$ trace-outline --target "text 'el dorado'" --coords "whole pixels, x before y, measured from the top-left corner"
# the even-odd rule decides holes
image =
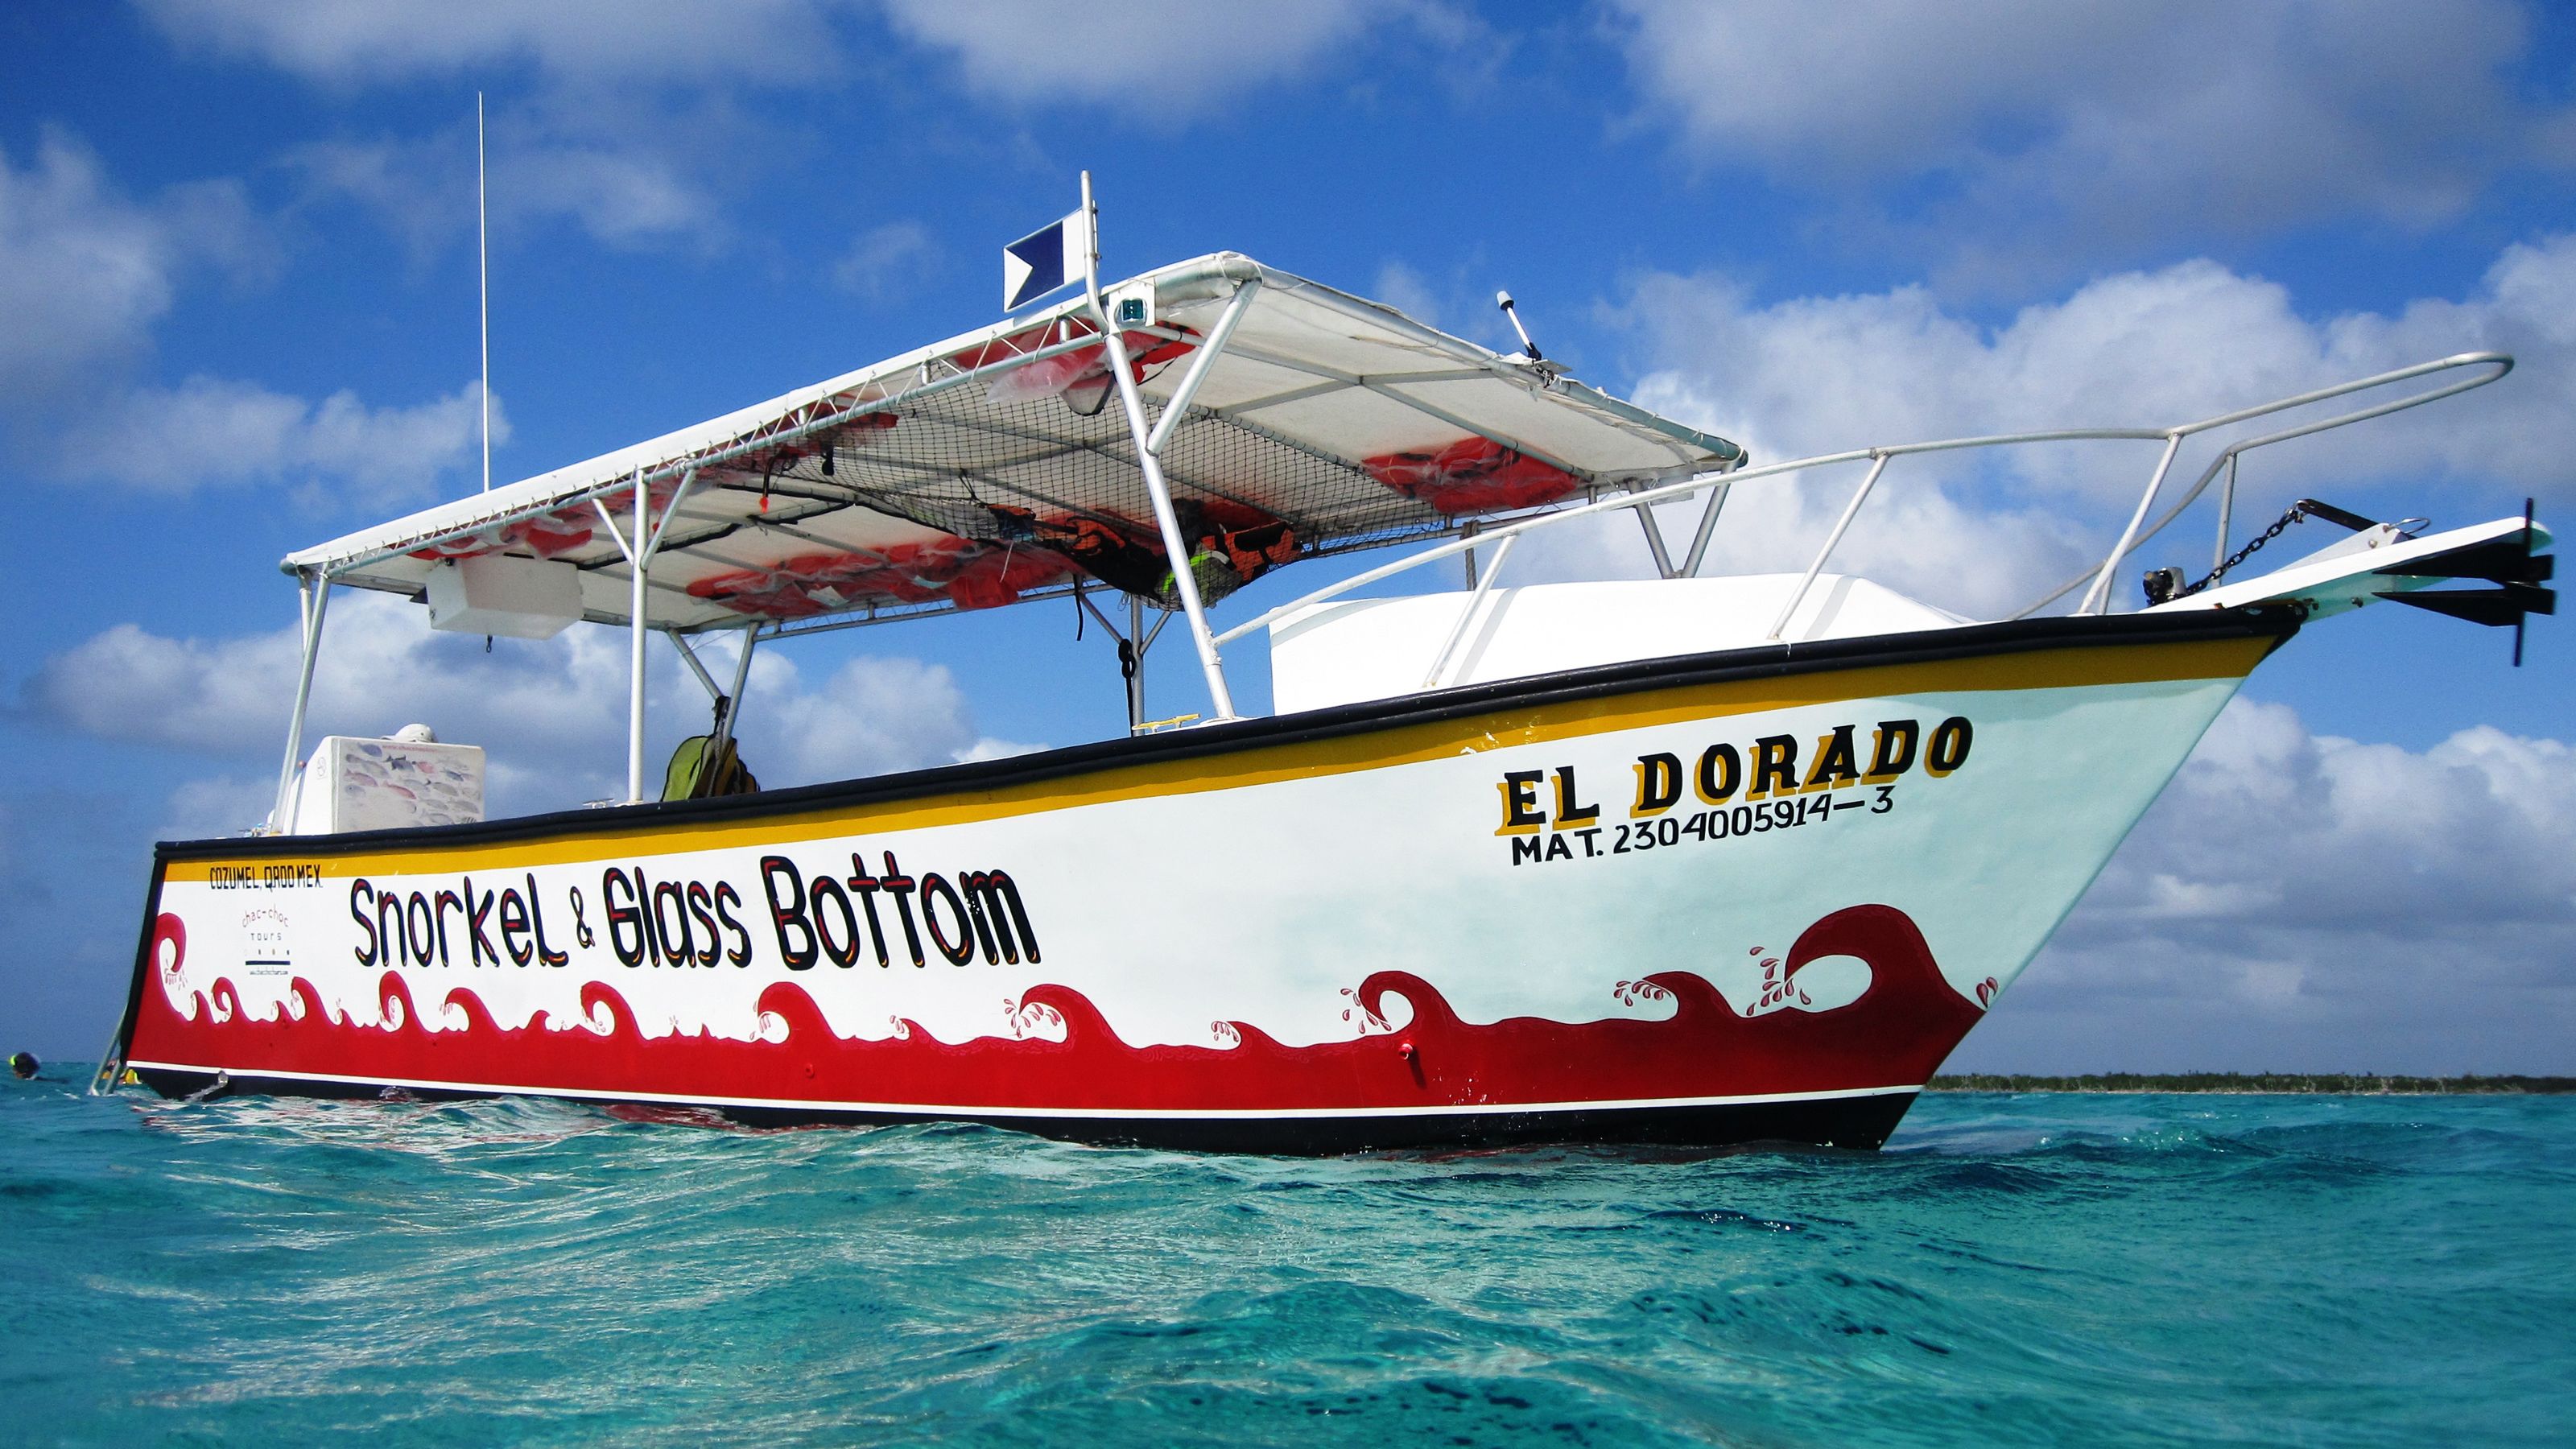
[[[1730,742],[1712,743],[1691,760],[1667,751],[1638,755],[1633,765],[1633,790],[1626,792],[1626,822],[1604,823],[1599,787],[1578,780],[1575,765],[1506,772],[1498,783],[1502,821],[1495,834],[1510,839],[1512,865],[1629,854],[1682,843],[1754,835],[1832,820],[1840,813],[1886,814],[1894,808],[1896,783],[1911,771],[1939,779],[1960,770],[1969,757],[1975,731],[1968,718],[1953,716],[1926,730],[1915,718],[1877,722],[1864,754],[1857,724],[1836,725],[1806,749],[1803,737],[1785,734],[1758,737],[1742,748]],[[1685,800],[1707,808],[1684,812]]]

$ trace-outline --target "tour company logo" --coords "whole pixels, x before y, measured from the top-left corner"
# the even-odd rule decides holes
[[[1953,715],[1928,728],[1916,718],[1879,721],[1864,752],[1857,724],[1840,724],[1815,739],[1809,752],[1801,736],[1785,734],[1710,744],[1689,761],[1672,752],[1653,752],[1636,757],[1624,821],[1604,821],[1603,786],[1580,779],[1574,764],[1505,772],[1497,784],[1502,816],[1495,834],[1508,840],[1512,866],[1615,856],[1826,823],[1855,811],[1882,816],[1896,808],[1898,784],[1907,774],[1944,779],[1966,765],[1975,739],[1971,720]]]

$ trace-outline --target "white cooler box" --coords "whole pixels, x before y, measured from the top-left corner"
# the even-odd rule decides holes
[[[303,769],[296,794],[291,834],[303,835],[476,822],[484,819],[484,750],[479,746],[324,736]]]

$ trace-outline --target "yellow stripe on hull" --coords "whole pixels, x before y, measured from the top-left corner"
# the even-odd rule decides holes
[[[850,835],[963,824],[1132,799],[1169,797],[1386,768],[1514,746],[1570,740],[1619,731],[1829,703],[1841,699],[2243,678],[2277,645],[2278,636],[2259,636],[2077,646],[1661,687],[1651,685],[1575,700],[1499,706],[1488,713],[1354,731],[1321,739],[1249,745],[1236,752],[1102,768],[999,787],[716,820],[659,820],[629,826],[610,824],[495,842],[463,842],[343,852],[315,839],[320,875],[334,877],[541,866],[596,859],[804,842]],[[165,862],[165,880],[203,882],[215,871],[255,857],[192,856]]]

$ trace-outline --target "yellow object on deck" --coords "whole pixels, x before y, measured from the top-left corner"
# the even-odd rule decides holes
[[[755,793],[760,789],[756,779],[743,766],[731,737],[724,740],[710,763],[708,754],[713,735],[699,735],[686,738],[675,750],[667,771],[663,800],[683,800]]]

